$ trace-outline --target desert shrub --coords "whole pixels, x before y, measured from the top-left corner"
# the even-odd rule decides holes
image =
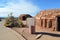
[[[11,16],[5,19],[5,23],[4,26],[9,27],[14,27],[14,18],[15,17]]]
[[[14,15],[13,17],[11,12],[11,15],[6,18],[5,21],[5,22],[4,26],[9,27],[14,27],[15,26],[14,23],[15,25],[14,21],[15,22],[14,18],[15,20]]]
[[[17,18],[13,18],[15,17],[11,15],[9,16],[5,19],[5,23],[4,26],[12,28],[13,27],[24,27],[24,25],[21,20],[17,20]]]
[[[25,27],[21,20],[16,21],[18,22],[20,28],[21,27]]]

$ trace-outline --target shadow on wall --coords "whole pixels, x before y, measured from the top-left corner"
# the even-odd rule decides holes
[[[38,34],[47,35],[55,37],[60,37],[60,34],[49,33],[45,32],[38,32],[34,34]]]

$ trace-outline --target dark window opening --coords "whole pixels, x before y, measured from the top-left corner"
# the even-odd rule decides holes
[[[26,20],[26,17],[24,16],[23,15],[22,20]]]
[[[45,19],[45,27],[47,27],[47,19]]]
[[[60,17],[57,17],[57,30],[60,31]]]
[[[41,26],[43,26],[43,19],[41,19]]]
[[[49,28],[53,27],[52,26],[52,20],[50,20],[49,23]]]

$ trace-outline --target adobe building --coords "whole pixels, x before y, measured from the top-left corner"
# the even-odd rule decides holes
[[[23,24],[27,26],[27,18],[32,18],[32,16],[28,14],[21,14],[18,18],[19,21],[20,19],[23,23]]]
[[[35,17],[35,32],[41,32],[54,31],[60,31],[60,9],[52,9],[50,10],[44,10],[39,12]]]
[[[18,18],[19,20],[26,21],[27,18],[31,18],[32,16],[28,14],[21,14]]]

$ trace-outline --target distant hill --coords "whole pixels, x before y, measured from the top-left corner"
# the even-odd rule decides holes
[[[0,19],[4,19],[8,17],[6,17],[0,17]],[[16,17],[14,18],[19,18],[17,17]]]

